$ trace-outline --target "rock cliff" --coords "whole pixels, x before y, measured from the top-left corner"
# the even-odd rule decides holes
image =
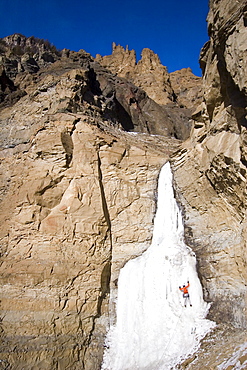
[[[172,114],[175,121],[180,117],[179,121],[190,121],[191,115],[196,108],[202,101],[202,81],[200,77],[195,76],[189,68],[178,71],[172,73],[168,73],[167,68],[161,64],[159,57],[151,50],[147,48],[143,49],[140,60],[136,62],[136,55],[134,50],[125,49],[121,46],[113,43],[113,47],[112,54],[107,56],[96,55],[96,60],[103,66],[118,76],[126,78],[134,84],[144,90],[149,97],[159,104],[166,107],[166,110]],[[174,117],[174,112],[178,115]]]
[[[122,46],[113,43],[113,48],[112,55],[102,57],[98,54],[96,58],[102,65],[118,75],[119,76],[132,80],[135,85],[143,88],[150,97],[160,104],[166,104],[174,101],[174,93],[169,78],[169,74],[166,67],[162,65],[157,54],[147,48],[143,49],[140,61],[136,64],[136,55],[134,50],[128,50],[127,46],[125,50]]]
[[[187,142],[180,154],[180,159],[175,159],[174,164],[175,176],[179,194],[185,207],[187,232],[188,241],[193,244],[198,256],[203,274],[205,292],[210,300],[214,302],[210,313],[220,319],[229,320],[237,326],[246,326],[246,315],[245,311],[246,301],[246,243],[245,233],[246,211],[245,201],[246,197],[246,161],[245,154],[246,116],[246,91],[243,85],[245,71],[241,64],[241,60],[246,52],[246,46],[242,41],[246,36],[246,29],[244,21],[244,8],[245,2],[234,7],[223,1],[217,2],[213,0],[208,18],[208,24],[210,40],[202,49],[200,61],[204,71],[203,83],[204,101],[193,115],[195,122],[191,140]],[[208,258],[205,262],[206,254],[210,254],[210,264]],[[196,188],[196,193],[191,189]]]
[[[221,364],[223,369],[238,368],[234,366],[246,367],[245,346],[240,344],[247,340],[243,331],[246,326],[246,314],[247,298],[246,283],[247,279],[246,270],[247,257],[246,250],[246,103],[246,67],[243,62],[247,52],[246,37],[246,1],[231,3],[224,1],[210,1],[210,11],[208,17],[208,28],[210,39],[202,49],[200,59],[203,75],[203,102],[193,114],[194,126],[191,139],[184,143],[179,155],[174,155],[174,172],[177,195],[183,208],[187,242],[197,254],[199,272],[204,289],[205,298],[212,302],[209,318],[213,318],[219,325],[215,335],[205,341],[202,358],[198,356],[183,366],[190,369],[215,368]],[[222,323],[230,324],[234,327],[228,332],[226,328],[220,329]],[[232,348],[227,353],[219,342],[225,347]],[[239,348],[235,348],[238,342]]]
[[[116,296],[119,270],[128,260],[141,254],[150,245],[156,204],[157,178],[161,167],[168,159],[172,163],[175,194],[183,213],[186,243],[196,252],[199,273],[206,301],[212,302],[210,316],[218,325],[215,331],[207,336],[197,354],[181,364],[180,368],[192,369],[213,368],[231,369],[239,362],[242,367],[246,365],[245,340],[247,295],[246,254],[246,64],[246,0],[230,3],[225,0],[211,0],[208,18],[209,42],[202,48],[200,62],[203,72],[203,81],[188,70],[169,73],[152,51],[145,49],[138,64],[134,52],[115,45],[111,56],[93,58],[86,52],[59,51],[43,40],[14,35],[0,41],[1,176],[0,211],[1,223],[1,350],[0,367],[4,369],[99,369],[103,356],[105,336],[110,320],[114,320],[115,308],[109,301],[109,294]]]
[[[116,289],[119,268],[129,259],[142,253],[148,246],[151,240],[157,178],[160,167],[181,143],[176,137],[182,131],[167,114],[165,110],[152,100],[141,90],[125,79],[115,77],[94,61],[92,57],[83,51],[76,53],[66,51],[57,61],[52,61],[37,71],[23,71],[11,74],[6,65],[6,50],[3,57],[2,70],[12,89],[3,89],[1,112],[1,317],[1,365],[17,369],[29,369],[33,367],[48,369],[82,368],[91,369],[100,367],[104,348],[103,344],[108,322],[108,303],[110,286]],[[142,132],[139,136],[130,130]],[[15,35],[7,40],[16,40]]]

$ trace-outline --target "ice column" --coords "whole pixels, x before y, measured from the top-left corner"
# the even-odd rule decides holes
[[[163,369],[169,369],[192,353],[198,348],[200,340],[215,324],[205,318],[209,307],[203,300],[202,289],[196,271],[196,259],[194,253],[183,241],[183,228],[182,217],[174,196],[172,184],[172,175],[169,162],[161,170],[158,187],[158,201],[155,219],[152,243],[148,250],[141,256],[128,262],[120,272],[118,285],[117,316],[116,325],[110,328],[107,338],[107,344],[108,348],[105,353],[102,369],[106,370]],[[192,307],[184,307],[182,294],[179,289],[180,285],[186,284],[189,279],[190,285],[189,289]]]

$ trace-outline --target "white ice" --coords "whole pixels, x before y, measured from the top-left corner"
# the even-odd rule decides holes
[[[120,271],[118,286],[117,313],[116,325],[112,326],[108,332],[106,344],[108,348],[105,352],[102,370],[132,370],[136,369],[157,370],[170,369],[184,359],[197,350],[200,341],[215,324],[205,318],[210,305],[203,301],[202,289],[196,271],[196,259],[194,253],[183,241],[184,232],[181,213],[174,197],[172,182],[172,175],[169,162],[161,170],[158,187],[158,201],[157,210],[154,222],[154,228],[152,244],[146,252],[141,256],[128,262]],[[184,307],[182,294],[178,287],[183,285],[190,281],[189,291],[192,307]]]

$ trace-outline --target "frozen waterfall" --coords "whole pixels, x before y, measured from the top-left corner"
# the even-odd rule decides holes
[[[196,271],[196,259],[194,253],[183,241],[183,228],[182,217],[175,199],[172,184],[172,175],[169,162],[161,169],[158,187],[158,201],[157,210],[154,222],[154,228],[152,244],[146,252],[141,256],[128,262],[120,271],[118,286],[117,313],[116,325],[111,327],[107,336],[107,344],[108,348],[105,352],[102,370],[132,370],[136,369],[145,370],[166,370],[171,368],[198,348],[200,340],[215,324],[205,318],[209,307],[207,303],[203,301],[202,289]],[[189,290],[192,306],[184,307],[182,294],[179,289],[180,285],[186,284],[189,279],[190,285]]]

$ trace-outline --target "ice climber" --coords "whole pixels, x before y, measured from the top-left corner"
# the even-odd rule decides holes
[[[190,298],[189,294],[188,289],[190,285],[188,280],[187,285],[188,286],[183,285],[183,287],[181,287],[179,286],[180,291],[184,292],[183,293],[184,303],[185,308],[187,303],[187,301],[190,305],[191,307],[192,305],[190,299]]]

